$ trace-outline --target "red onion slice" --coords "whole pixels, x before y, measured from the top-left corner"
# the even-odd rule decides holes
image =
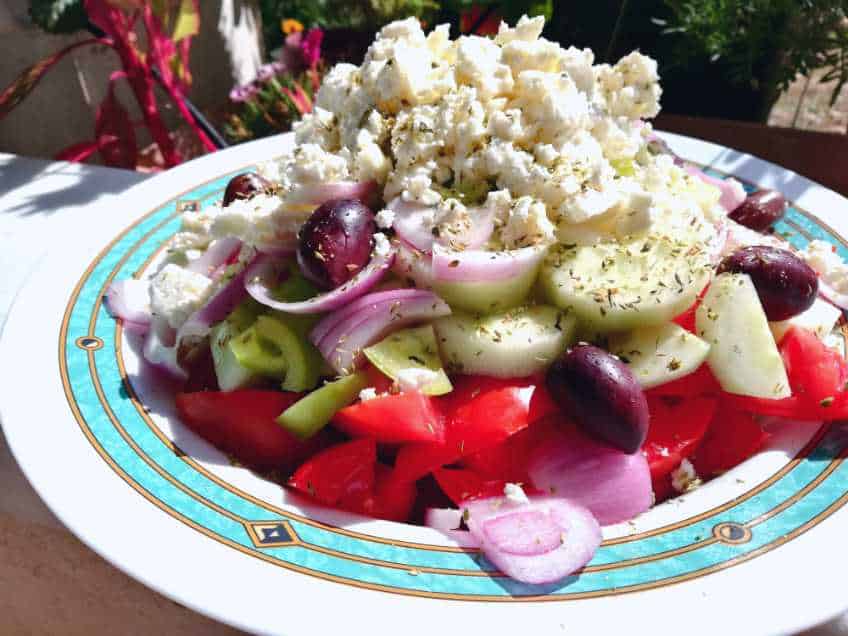
[[[251,265],[246,274],[245,285],[248,293],[256,300],[262,304],[282,312],[298,314],[311,314],[329,312],[355,300],[367,292],[379,282],[393,262],[395,254],[392,246],[384,250],[376,248],[368,265],[344,285],[305,301],[297,302],[282,302],[274,299],[269,285],[279,277],[279,264],[267,258],[259,258]]]
[[[366,202],[376,190],[377,184],[373,181],[363,182],[341,181],[328,183],[310,184],[303,184],[289,194],[286,199],[287,204],[302,205],[319,205],[329,200],[336,199],[358,199]]]
[[[606,445],[598,443],[576,431],[567,431],[539,446],[530,457],[528,470],[533,486],[542,491],[566,498],[587,508],[597,519],[601,526],[628,520],[650,508],[653,498],[651,479],[648,464],[642,453],[626,454]]]
[[[710,176],[694,166],[688,165],[683,168],[689,174],[697,177],[708,184],[718,188],[721,193],[719,204],[724,208],[727,213],[731,213],[743,203],[748,196],[741,184],[735,178],[720,179]]]
[[[170,344],[174,338],[173,330],[162,320],[154,320],[145,338],[143,345],[143,356],[146,362],[174,379],[181,380],[186,380],[188,376],[185,370],[181,368],[177,361],[177,347]]]
[[[430,252],[435,239],[433,233],[435,208],[415,202],[404,201],[401,197],[396,197],[386,207],[394,213],[392,226],[398,237],[416,249],[426,253]]]
[[[496,252],[477,250],[453,251],[436,244],[433,247],[432,269],[434,281],[453,282],[492,282],[501,281],[519,276],[539,266],[545,254],[545,248],[536,246],[507,251]]]
[[[590,512],[583,507],[564,498],[550,496],[538,497],[532,496],[529,503],[515,504],[504,498],[477,499],[462,504],[469,514],[466,522],[472,535],[478,539],[485,555],[500,571],[516,580],[534,584],[555,582],[573,573],[590,561],[601,541],[600,526]]]
[[[242,246],[242,241],[234,237],[227,237],[215,241],[210,245],[206,251],[197,258],[189,262],[184,268],[190,271],[202,274],[213,279],[216,271],[220,271],[221,266],[226,264],[237,256]]]
[[[494,210],[486,207],[469,207],[468,213],[472,222],[455,233],[437,238],[434,234],[436,208],[415,202],[404,201],[400,196],[390,202],[387,207],[394,213],[393,228],[399,238],[417,250],[426,253],[432,252],[434,242],[459,249],[476,249],[484,245],[490,238],[494,230]]]
[[[136,333],[145,333],[149,327],[152,318],[149,305],[149,281],[131,278],[112,282],[107,290],[105,298],[107,308],[113,317],[121,319],[124,327]]]
[[[246,276],[250,266],[248,265],[243,268],[207,301],[205,305],[193,313],[179,329],[177,333],[177,342],[181,343],[184,338],[203,338],[209,333],[211,327],[225,319],[247,296],[245,285]]]
[[[402,300],[406,298],[419,298],[421,290],[413,289],[392,289],[368,294],[354,301],[348,305],[322,319],[313,329],[310,334],[310,339],[317,347],[331,330],[335,329],[354,315],[359,313],[364,308],[386,300]]]
[[[848,295],[839,292],[819,277],[819,283],[818,290],[820,296],[833,305],[843,311],[848,311]]]
[[[432,259],[431,255],[420,251],[400,240],[395,242],[396,250],[396,257],[392,269],[393,273],[404,280],[413,282],[417,288],[430,289],[433,283],[432,268]]]
[[[346,314],[346,318],[339,323],[333,315],[325,319],[334,320],[334,326],[318,342],[312,335],[310,338],[333,369],[340,374],[352,371],[355,367],[364,348],[378,341],[391,332],[412,324],[448,315],[452,312],[447,304],[430,291],[401,289],[377,293],[380,299],[372,302],[370,296],[366,304],[351,314]]]

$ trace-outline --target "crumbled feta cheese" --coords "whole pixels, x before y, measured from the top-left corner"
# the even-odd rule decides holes
[[[397,371],[396,378],[397,384],[401,391],[419,391],[436,381],[440,378],[439,374],[429,369],[415,367],[411,367]]]
[[[812,240],[805,249],[798,255],[819,274],[820,278],[836,291],[843,294],[848,293],[848,266],[841,258],[832,244],[821,240]]]
[[[212,224],[211,233],[215,238],[236,237],[250,245],[259,245],[273,242],[277,231],[277,219],[283,206],[283,201],[279,196],[273,195],[260,194],[248,199],[236,199],[217,213]]]
[[[360,401],[366,401],[377,398],[377,390],[373,387],[368,387],[360,391],[359,396]]]
[[[184,323],[192,313],[200,307],[207,298],[213,286],[213,281],[207,277],[174,264],[168,264],[153,277],[150,284],[150,304],[152,315],[164,317],[172,328],[177,329]]]
[[[841,315],[841,311],[829,302],[816,297],[812,306],[805,311],[785,321],[771,322],[770,327],[776,342],[780,342],[788,330],[793,326],[803,327],[815,333],[818,338],[823,340],[831,335]]]
[[[385,234],[379,232],[374,234],[374,249],[373,251],[374,255],[382,257],[388,255],[391,250],[391,245]]]
[[[530,501],[520,484],[508,483],[504,485],[504,496],[510,503],[518,505],[529,504]]]
[[[382,210],[376,214],[376,223],[379,228],[384,229],[390,229],[393,225],[395,216],[395,212],[387,208]]]
[[[526,196],[516,200],[511,207],[506,223],[501,232],[501,239],[508,250],[540,244],[550,244],[555,238],[555,227],[548,218],[545,204]]]
[[[680,466],[671,473],[672,486],[677,492],[682,493],[690,491],[701,485],[701,480],[698,476],[692,464],[688,459],[684,458],[681,462]]]

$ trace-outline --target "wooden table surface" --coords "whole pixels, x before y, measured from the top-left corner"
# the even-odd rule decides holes
[[[155,593],[108,564],[63,528],[34,492],[17,467],[0,434],[0,631],[1,635],[181,634],[211,636],[233,635],[240,632],[199,615]],[[88,213],[93,202],[102,203],[144,177],[134,173],[0,155],[0,272],[0,325],[14,296],[13,280],[23,282],[46,248],[37,249],[46,234],[62,236],[61,225]],[[848,141],[846,137],[765,128],[757,125],[663,116],[657,128],[707,139],[756,155],[789,168],[848,195]],[[844,616],[809,632],[804,636],[848,636],[848,619]]]

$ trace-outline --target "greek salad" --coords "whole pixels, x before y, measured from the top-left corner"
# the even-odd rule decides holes
[[[293,150],[229,181],[220,204],[186,212],[161,264],[148,279],[115,282],[106,303],[125,329],[142,335],[144,359],[180,383],[175,403],[183,424],[240,463],[322,505],[392,521],[429,524],[462,546],[478,548],[506,575],[528,583],[554,582],[586,565],[601,542],[601,527],[629,520],[665,499],[690,490],[756,454],[768,438],[762,419],[774,416],[809,422],[848,418],[848,365],[831,338],[848,305],[848,269],[830,245],[815,241],[802,251],[793,250],[770,230],[787,210],[782,194],[764,189],[749,195],[735,179],[716,180],[679,158],[654,134],[649,120],[659,112],[660,89],[656,62],[635,51],[613,64],[595,64],[592,51],[562,47],[541,37],[544,19],[523,17],[513,28],[502,23],[496,37],[450,36],[447,24],[425,33],[416,18],[391,23],[379,32],[360,66],[340,63],[327,73],[311,112],[295,125]]]

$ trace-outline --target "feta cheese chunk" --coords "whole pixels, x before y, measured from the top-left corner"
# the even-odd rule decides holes
[[[172,328],[177,329],[204,303],[212,289],[213,281],[207,277],[174,264],[168,264],[154,276],[150,285],[150,303],[152,315],[165,318]]]
[[[504,495],[507,501],[515,505],[529,504],[530,501],[520,484],[508,483],[504,487]]]
[[[410,367],[411,368],[402,369],[396,373],[396,382],[401,391],[419,391],[443,377],[437,373],[429,369],[424,368]]]
[[[697,474],[693,465],[688,459],[684,458],[678,468],[672,471],[671,476],[672,486],[677,492],[682,493],[688,492],[696,488],[701,485],[701,480]]]
[[[819,274],[820,278],[836,291],[842,294],[848,294],[848,267],[830,243],[820,240],[812,240],[805,249],[798,255]]]

